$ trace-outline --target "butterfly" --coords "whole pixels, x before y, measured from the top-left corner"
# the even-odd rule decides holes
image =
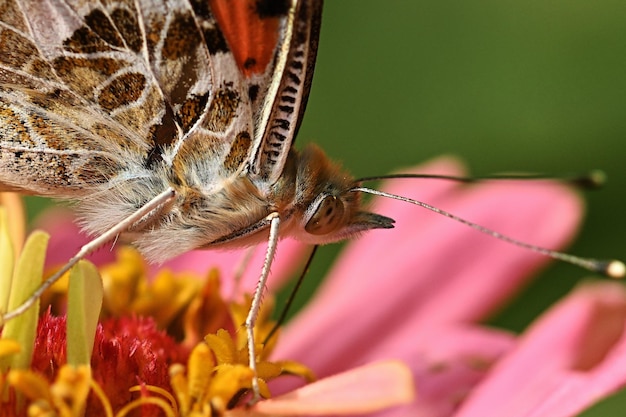
[[[290,236],[315,245],[341,240],[369,229],[394,227],[392,219],[362,210],[356,182],[315,145],[298,152],[293,146],[309,94],[317,50],[322,6],[322,0],[99,0],[0,0],[0,191],[13,191],[76,201],[81,226],[97,237],[90,249],[123,234],[150,260],[160,262],[192,249],[242,247],[270,241],[259,287],[262,291],[279,237]],[[252,343],[252,326],[262,293],[258,293],[246,323]]]
[[[313,244],[340,240],[367,229],[391,226],[390,219],[360,211],[358,194],[349,191],[354,182],[318,149],[310,146],[300,153],[292,147],[307,101],[317,47],[322,1],[316,1],[113,1],[8,1],[3,1],[0,61],[0,185],[2,189],[75,200],[83,227],[93,235],[103,235],[168,188],[176,194],[126,229],[131,240],[152,261],[162,261],[190,250],[200,248],[245,246],[267,240],[271,214],[275,214],[282,235],[290,235]]]

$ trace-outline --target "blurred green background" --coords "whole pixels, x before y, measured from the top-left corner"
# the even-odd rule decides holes
[[[462,156],[476,176],[505,171],[560,173],[582,172],[601,167],[610,177],[604,190],[587,193],[588,215],[578,239],[568,251],[585,256],[626,258],[626,218],[623,213],[626,185],[626,2],[622,0],[509,0],[439,1],[409,0],[326,0],[318,61],[307,113],[298,140],[298,146],[313,140],[357,176],[380,174],[415,164],[444,153]],[[513,304],[492,320],[493,324],[518,331],[588,274],[568,265],[552,265]],[[306,283],[308,293],[325,273],[340,246],[322,247]],[[623,415],[626,394],[620,394],[588,411],[583,416]]]
[[[326,0],[320,46],[311,98],[297,145],[314,140],[357,176],[385,173],[448,152],[464,158],[475,176],[504,171],[555,173],[583,172],[601,167],[610,179],[603,190],[586,193],[589,213],[578,239],[568,251],[586,256],[626,258],[626,218],[624,211],[626,180],[626,3],[622,0],[482,0],[464,1],[386,0]],[[552,265],[516,301],[492,322],[518,331],[588,274],[567,265]],[[585,413],[584,416],[623,415],[626,394],[621,394]],[[322,248],[307,282],[311,286],[324,272],[338,248],[333,246]]]

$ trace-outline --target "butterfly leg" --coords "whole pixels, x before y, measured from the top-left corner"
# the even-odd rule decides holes
[[[254,334],[254,326],[257,320],[262,301],[262,299],[270,269],[277,247],[279,236],[280,218],[278,213],[274,212],[269,215],[266,220],[270,221],[270,226],[268,246],[262,270],[251,304],[248,314],[245,321],[245,326],[247,334],[249,359],[249,366],[253,371],[252,386],[253,396],[251,403],[255,403],[261,398],[258,378],[256,364],[256,358]]]
[[[101,235],[84,245],[80,249],[63,267],[41,284],[37,290],[19,306],[13,310],[3,315],[0,321],[0,325],[8,320],[16,317],[28,310],[43,293],[47,289],[57,281],[79,261],[89,254],[108,242],[114,239],[120,234],[128,230],[134,225],[152,212],[170,201],[176,197],[175,189],[169,188],[148,202],[132,214]]]

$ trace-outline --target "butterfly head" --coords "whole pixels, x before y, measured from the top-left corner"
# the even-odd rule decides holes
[[[381,228],[393,228],[393,219],[373,213],[362,211],[360,193],[354,191],[356,184],[353,178],[327,157],[321,149],[313,145],[309,145],[293,160],[298,162],[294,168],[296,173],[295,178],[296,189],[295,200],[295,217],[299,226],[294,233],[298,239],[309,243],[320,244],[338,241],[345,239],[367,230]]]

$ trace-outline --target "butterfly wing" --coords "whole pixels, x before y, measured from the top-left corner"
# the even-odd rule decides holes
[[[5,189],[19,189],[39,194],[76,194],[92,179],[98,182],[111,173],[99,170],[92,162],[99,159],[108,159],[102,145],[102,136],[115,143],[123,142],[129,147],[141,145],[128,143],[120,129],[111,129],[110,117],[102,117],[93,105],[63,81],[63,63],[58,50],[62,46],[60,38],[65,33],[57,25],[60,13],[50,13],[50,3],[22,4],[4,0],[0,6],[0,95],[0,144],[1,148],[0,181]],[[36,19],[26,19],[30,12],[38,7]],[[121,161],[109,160],[108,164],[111,169]]]
[[[210,5],[225,41],[225,47],[229,48],[244,79],[255,122],[252,150],[248,159],[251,174],[271,184],[280,177],[288,154],[302,119],[310,88],[318,43],[322,4],[322,0],[287,0],[273,1],[243,0],[239,1],[209,0]]]
[[[162,2],[125,0],[121,1],[1,0],[0,6],[0,188],[61,197],[77,197],[96,186],[148,175],[155,164],[189,166],[191,172],[207,172],[200,182],[209,183],[218,175],[227,175],[249,166],[252,174],[272,183],[280,176],[306,104],[316,50],[322,1],[237,1],[211,0],[207,2],[174,0]]]
[[[61,197],[74,197],[93,191],[94,186],[110,187],[120,182],[153,175],[157,165],[173,166],[186,158],[193,164],[197,155],[204,159],[213,157],[215,166],[222,165],[237,137],[251,137],[253,128],[250,104],[240,92],[244,87],[232,56],[210,49],[200,25],[204,22],[187,1],[87,1],[37,0],[25,1],[1,0],[0,6],[0,188]]]

